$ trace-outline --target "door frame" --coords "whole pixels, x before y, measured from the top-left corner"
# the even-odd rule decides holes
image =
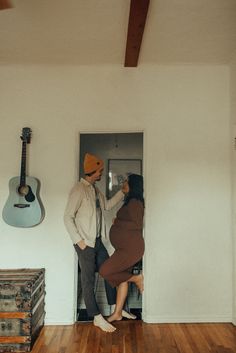
[[[80,160],[80,135],[85,134],[116,134],[137,133],[143,133],[143,151],[142,168],[142,172],[144,180],[144,190],[146,190],[146,162],[145,164],[146,158],[146,147],[147,143],[146,138],[146,129],[142,129],[140,130],[98,130],[94,131],[88,130],[79,130],[78,135],[78,142],[76,150],[77,170],[76,176],[76,180],[79,180]],[[74,315],[74,323],[77,322],[77,309],[78,303],[77,305],[78,297],[77,299],[78,291],[78,259],[75,249],[74,251],[74,299],[73,301],[74,305],[73,309]],[[142,320],[145,321],[146,305],[145,294],[145,290],[142,294]],[[145,259],[146,257],[144,252],[143,261],[143,266],[142,270],[145,280],[146,268],[145,263],[146,263]],[[145,223],[144,221],[143,236],[145,240]]]

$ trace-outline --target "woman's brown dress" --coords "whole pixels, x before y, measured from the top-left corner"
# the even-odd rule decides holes
[[[110,230],[110,239],[111,243],[115,249],[115,251],[112,256],[103,263],[99,270],[100,275],[108,281],[113,287],[117,286],[121,283],[127,281],[132,275],[132,268],[142,257],[144,253],[144,240],[142,234],[143,222],[144,208],[142,202],[135,199],[131,199],[128,204],[121,207],[117,214],[117,216]]]

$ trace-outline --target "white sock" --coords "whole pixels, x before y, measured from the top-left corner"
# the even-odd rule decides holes
[[[115,327],[105,320],[103,316],[100,314],[95,316],[94,317],[94,322],[93,320],[94,326],[100,327],[99,328],[102,330],[106,332],[113,332],[117,329]]]

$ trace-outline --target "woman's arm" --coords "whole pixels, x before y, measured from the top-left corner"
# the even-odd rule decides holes
[[[102,200],[103,206],[105,210],[110,210],[115,206],[121,201],[124,199],[124,194],[121,190],[117,192],[111,199],[107,200],[105,196],[100,192],[99,193]]]

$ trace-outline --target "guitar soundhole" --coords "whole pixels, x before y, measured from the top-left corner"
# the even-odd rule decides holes
[[[29,192],[29,188],[26,184],[25,186],[20,186],[18,189],[19,194],[22,196],[26,196]]]
[[[23,185],[25,186],[20,186],[18,189],[19,194],[24,197],[27,202],[33,202],[35,200],[35,196],[32,191],[31,187],[27,185]]]

